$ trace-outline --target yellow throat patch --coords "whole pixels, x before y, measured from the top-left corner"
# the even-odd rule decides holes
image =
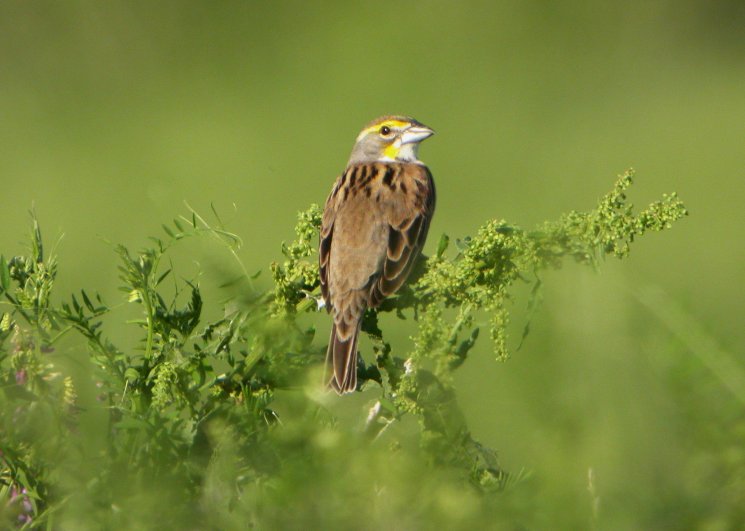
[[[392,143],[384,148],[384,155],[385,157],[390,159],[395,160],[400,150],[400,147],[395,145],[395,143]]]

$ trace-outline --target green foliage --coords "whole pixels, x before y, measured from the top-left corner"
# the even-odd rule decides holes
[[[283,265],[276,263],[271,264],[272,276],[275,284],[273,313],[278,315],[282,313],[294,313],[300,309],[309,309],[309,305],[305,304],[298,308],[301,301],[309,299],[309,289],[313,289],[318,283],[319,270],[317,261],[309,262],[305,260],[316,252],[314,242],[321,223],[322,212],[318,205],[313,204],[307,211],[299,212],[298,221],[295,228],[296,238],[290,245],[282,244],[282,253],[286,259]]]
[[[625,195],[632,178],[627,172],[591,212],[572,212],[529,232],[497,220],[487,221],[473,237],[455,241],[457,249],[448,256],[449,238],[443,235],[435,255],[421,260],[409,285],[377,311],[368,311],[362,326],[372,342],[372,353],[362,352],[370,365],[358,367],[362,387],[373,401],[357,413],[363,429],[332,413],[339,399],[319,388],[325,348],[308,319],[320,308],[315,248],[322,211],[315,204],[299,215],[294,243],[282,246],[283,264],[271,264],[273,286],[264,292],[254,289],[248,277],[245,296],[226,305],[219,320],[204,321],[205,301],[197,279],[178,281],[168,258],[171,247],[188,237],[207,236],[220,240],[235,257],[241,239],[193,213],[164,228],[167,238],[153,238],[151,246],[136,253],[118,245],[120,284],[128,304],[138,307],[142,318],[129,323],[138,338],[137,348],[119,348],[104,333],[106,318],[115,317],[115,308],[83,291],[56,305],[50,298],[57,270],[54,256],[44,257],[40,232],[34,217],[30,255],[0,261],[0,293],[6,300],[0,324],[0,517],[5,525],[77,528],[136,527],[167,521],[175,528],[283,527],[348,528],[367,518],[365,527],[420,527],[427,520],[452,528],[478,528],[485,515],[508,523],[510,511],[499,512],[499,492],[524,477],[501,469],[494,451],[474,440],[456,398],[453,375],[466,361],[486,325],[497,357],[505,360],[510,349],[507,328],[511,290],[516,282],[534,282],[533,305],[538,303],[541,270],[559,266],[565,257],[595,266],[603,256],[625,257],[634,238],[650,230],[663,230],[687,213],[673,193],[635,215]],[[78,387],[88,388],[56,366],[53,353],[64,337],[83,337],[87,345],[84,373],[95,381],[96,397],[83,404]],[[381,311],[413,319],[411,345],[391,345],[379,325]],[[90,449],[80,435],[83,420],[101,443]],[[413,477],[427,479],[418,496],[409,489]]]

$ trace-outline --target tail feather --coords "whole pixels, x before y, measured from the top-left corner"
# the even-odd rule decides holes
[[[339,395],[354,392],[357,386],[357,341],[360,329],[359,322],[354,332],[347,340],[342,341],[337,334],[336,325],[332,326],[326,360],[327,366],[331,373],[328,386],[334,389]]]

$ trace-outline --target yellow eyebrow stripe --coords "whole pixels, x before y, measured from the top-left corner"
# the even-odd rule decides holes
[[[367,133],[379,130],[382,126],[387,126],[391,128],[400,128],[405,127],[410,124],[404,121],[398,120],[386,120],[384,121],[369,127],[363,131]]]

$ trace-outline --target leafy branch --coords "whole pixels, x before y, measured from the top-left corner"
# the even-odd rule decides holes
[[[83,503],[103,521],[125,526],[127,517],[109,511],[122,498],[118,484],[127,479],[142,490],[165,481],[180,485],[178,506],[184,522],[209,521],[209,513],[196,500],[215,485],[229,494],[228,507],[243,507],[252,521],[277,523],[251,501],[281,489],[299,489],[288,463],[309,473],[318,462],[326,463],[322,476],[347,470],[325,456],[356,447],[371,459],[382,459],[378,449],[383,439],[399,450],[402,436],[394,429],[406,416],[415,418],[419,427],[418,440],[431,469],[455,471],[482,492],[497,490],[520,478],[501,470],[494,451],[479,444],[471,435],[456,398],[454,375],[483,335],[477,323],[486,323],[495,357],[505,360],[509,354],[509,305],[516,282],[532,283],[530,307],[536,309],[543,269],[559,267],[567,258],[596,268],[605,256],[626,257],[634,240],[649,231],[663,231],[688,213],[674,193],[635,213],[626,196],[633,174],[627,171],[592,211],[571,213],[527,231],[501,220],[488,220],[472,237],[456,240],[452,250],[449,237],[442,235],[435,254],[419,261],[408,285],[376,310],[369,310],[362,324],[371,344],[358,368],[359,382],[374,403],[359,413],[365,427],[361,433],[344,425],[331,413],[333,397],[319,391],[320,377],[307,384],[310,368],[323,365],[325,333],[317,341],[311,315],[320,309],[316,248],[321,212],[316,204],[298,215],[295,241],[281,246],[283,261],[270,264],[272,287],[257,291],[241,263],[249,294],[227,303],[219,320],[204,322],[205,299],[197,278],[174,282],[176,292],[162,288],[165,278],[175,279],[174,265],[166,258],[173,246],[191,237],[214,237],[236,260],[241,238],[225,229],[218,215],[214,224],[193,211],[163,227],[166,237],[150,239],[153,244],[137,253],[118,245],[120,282],[128,303],[140,307],[143,318],[131,324],[140,341],[137,350],[118,348],[103,331],[116,312],[99,297],[85,291],[56,306],[49,298],[57,271],[56,259],[43,256],[40,230],[34,217],[29,257],[0,258],[0,295],[6,300],[0,328],[0,506],[25,495],[33,507],[21,515],[39,524],[72,503]],[[98,394],[96,405],[108,418],[99,465],[79,475],[78,494],[64,493],[56,463],[80,460],[81,450],[70,436],[81,407],[74,381],[57,369],[49,354],[71,330],[84,340]],[[417,323],[409,345],[391,344],[380,326],[379,314],[387,312]],[[14,415],[35,410],[43,402],[56,423],[43,423],[49,435],[40,445],[37,431],[19,424]]]
[[[501,486],[507,477],[498,468],[492,452],[486,451],[471,438],[456,402],[452,384],[454,371],[462,365],[479,337],[479,328],[474,326],[477,317],[487,319],[494,352],[499,360],[509,356],[507,326],[510,318],[507,305],[512,287],[517,280],[539,279],[541,270],[559,267],[566,257],[596,267],[604,256],[626,257],[635,238],[649,231],[661,231],[688,213],[676,194],[665,195],[635,215],[633,205],[627,202],[626,192],[632,183],[633,171],[619,175],[612,191],[601,198],[596,208],[587,212],[569,212],[557,221],[544,223],[535,230],[527,231],[501,220],[489,220],[472,236],[459,241],[455,255],[448,259],[449,238],[443,234],[435,255],[423,260],[408,288],[378,310],[369,310],[362,327],[373,341],[376,356],[373,366],[359,368],[359,379],[381,385],[381,397],[374,407],[374,419],[383,431],[406,413],[416,415],[420,422],[422,445],[437,456],[451,455],[444,459],[472,471],[472,478],[483,487]],[[311,244],[320,224],[320,210],[314,205],[299,215],[295,242],[282,248],[287,259],[282,267],[274,265],[276,305],[292,318],[304,299],[317,297],[317,263],[306,261],[316,253]],[[396,356],[377,325],[377,311],[394,311],[401,317],[409,310],[418,322],[418,329],[413,337],[413,348],[405,354]],[[448,308],[456,309],[454,318],[445,317]],[[536,291],[541,281],[535,280]]]

